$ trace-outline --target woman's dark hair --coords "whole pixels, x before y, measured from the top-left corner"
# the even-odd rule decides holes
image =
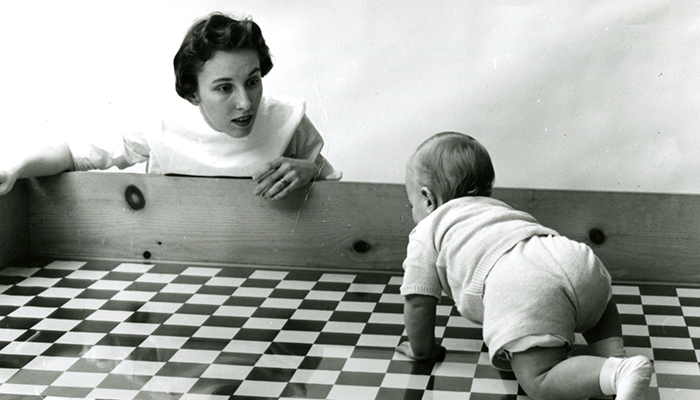
[[[418,180],[432,191],[445,202],[455,198],[470,196],[491,196],[495,178],[495,172],[489,154],[483,145],[469,135],[453,132],[442,132],[431,137],[421,144],[416,151],[413,166],[418,174]]]
[[[221,13],[213,13],[194,23],[185,36],[173,62],[176,79],[176,90],[179,96],[189,101],[198,89],[197,76],[205,62],[211,58],[216,51],[253,50],[257,53],[260,63],[261,75],[265,76],[273,67],[271,56],[260,29],[258,25],[250,19],[237,20]]]

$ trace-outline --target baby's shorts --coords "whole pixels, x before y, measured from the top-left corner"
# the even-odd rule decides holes
[[[574,345],[574,332],[584,332],[594,326],[599,321],[612,295],[610,275],[601,262],[588,246],[562,236],[536,236],[519,243],[501,257],[494,266],[485,281],[483,334],[485,342],[489,349],[492,364],[499,369],[510,369],[509,355],[535,347],[553,347],[566,346],[568,350]]]

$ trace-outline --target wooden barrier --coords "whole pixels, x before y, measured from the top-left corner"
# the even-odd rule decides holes
[[[24,180],[16,184],[11,192],[4,196],[0,196],[0,267],[6,265],[15,260],[25,257],[29,254],[29,239],[27,209],[27,191]]]
[[[28,200],[29,250],[30,255],[60,258],[108,258],[124,260],[310,267],[400,271],[409,232],[414,226],[403,185],[342,182],[321,182],[293,193],[289,198],[279,201],[268,201],[253,195],[254,182],[247,180],[85,172],[73,172],[45,178],[28,180],[26,187]],[[700,196],[686,195],[518,189],[498,188],[493,196],[535,216],[542,223],[575,240],[589,244],[604,262],[616,281],[700,283]],[[5,240],[15,235],[7,233],[23,224],[20,218],[13,221],[13,228],[3,230]]]
[[[269,201],[253,195],[254,184],[251,180],[159,176],[138,174],[110,174],[94,173],[71,173],[30,181],[31,254],[53,257],[106,257],[115,259],[318,267],[396,269],[405,252],[406,237],[413,225],[404,194],[397,185],[318,183],[311,188],[301,188],[282,201]],[[135,208],[126,202],[129,197],[135,199]],[[143,208],[137,209],[141,204],[137,191],[143,195]]]

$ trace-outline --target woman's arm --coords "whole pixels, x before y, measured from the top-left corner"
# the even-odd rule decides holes
[[[8,193],[12,188],[17,179],[52,175],[69,170],[74,170],[74,165],[72,155],[67,144],[63,141],[55,141],[44,145],[37,151],[22,151],[22,149],[13,150],[13,154],[4,154],[0,160],[0,196]]]

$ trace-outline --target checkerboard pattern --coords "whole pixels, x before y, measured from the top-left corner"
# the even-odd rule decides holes
[[[109,261],[71,261],[31,260],[0,271],[0,396],[3,400],[92,399],[138,400],[164,399],[199,400],[304,398],[309,399],[417,399],[528,400],[510,373],[499,372],[490,366],[479,327],[460,317],[448,298],[439,304],[437,335],[449,352],[442,363],[414,363],[393,350],[405,338],[400,275],[368,272],[349,273],[314,270],[284,270],[166,264],[140,264]],[[615,285],[615,294],[624,323],[624,333],[630,355],[643,354],[655,360],[656,373],[652,380],[655,400],[700,400],[700,289],[651,285]]]

